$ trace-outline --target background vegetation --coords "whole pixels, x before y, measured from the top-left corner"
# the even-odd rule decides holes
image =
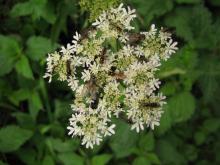
[[[66,165],[81,165],[85,164],[98,165],[110,164],[127,165],[157,165],[161,164],[174,165],[190,164],[201,165],[214,165],[220,164],[220,108],[220,26],[220,0],[124,0],[125,4],[137,9],[138,19],[134,24],[138,30],[148,29],[151,23],[155,23],[158,27],[163,26],[173,33],[179,44],[180,50],[168,61],[164,63],[158,75],[163,81],[161,90],[168,98],[168,103],[164,108],[165,112],[161,120],[161,125],[155,131],[147,130],[139,134],[134,131],[130,131],[129,125],[123,121],[115,121],[118,125],[115,135],[107,139],[99,146],[92,150],[88,150],[81,146],[79,139],[68,137],[66,129],[71,111],[69,106],[73,95],[65,84],[55,81],[49,84],[42,77],[45,71],[45,59],[48,52],[52,52],[60,45],[64,45],[71,41],[73,33],[89,27],[93,19],[104,9],[117,4],[120,0],[83,0],[79,2],[75,0],[0,0],[0,7],[0,140],[0,165],[10,164],[15,165],[53,165],[57,164]]]

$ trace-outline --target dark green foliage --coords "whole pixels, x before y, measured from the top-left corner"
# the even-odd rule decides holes
[[[220,0],[124,0],[123,2],[137,9],[138,19],[134,24],[139,29],[147,29],[151,23],[167,27],[167,30],[172,32],[179,43],[179,51],[173,57],[163,64],[157,74],[162,81],[161,91],[167,96],[167,104],[164,108],[164,113],[161,119],[161,125],[153,131],[147,130],[138,134],[130,129],[129,124],[125,121],[115,120],[117,126],[115,135],[107,139],[99,146],[92,150],[88,150],[80,145],[80,139],[68,137],[66,129],[71,112],[70,106],[72,95],[69,88],[55,80],[50,84],[42,78],[45,71],[45,61],[47,53],[55,51],[57,47],[71,41],[74,30],[82,31],[90,26],[88,22],[95,19],[102,10],[118,4],[120,0],[103,1],[99,0],[81,0],[80,3],[76,0],[1,0],[0,5],[0,18],[1,22],[0,31],[0,165],[18,164],[37,165],[82,165],[86,164],[97,165],[113,164],[124,165],[172,165],[192,164],[199,165],[220,164],[220,113],[219,109],[220,99]],[[84,11],[90,13],[90,17],[85,16]]]

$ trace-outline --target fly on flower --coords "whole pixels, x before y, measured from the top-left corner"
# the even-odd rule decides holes
[[[131,32],[135,27],[132,26],[131,22],[136,16],[134,9],[124,7],[122,3],[118,8],[112,8],[102,13],[92,25],[91,30],[87,30],[87,34],[80,35],[77,31],[73,37],[73,41],[65,47],[61,47],[60,51],[48,55],[47,62],[47,69],[44,78],[49,78],[49,83],[54,75],[58,75],[58,79],[62,81],[67,81],[68,85],[74,94],[75,98],[71,106],[73,113],[69,120],[68,134],[73,137],[81,137],[81,144],[88,148],[93,148],[94,145],[98,145],[102,142],[104,137],[113,135],[117,126],[112,120],[113,116],[120,118],[122,112],[131,125],[131,129],[139,132],[148,127],[153,129],[160,124],[160,119],[163,112],[162,108],[165,103],[165,96],[158,92],[161,84],[155,73],[159,68],[161,62],[166,60],[177,51],[177,42],[173,41],[171,34],[161,28],[159,31],[154,24],[150,27],[149,31],[137,33]]]

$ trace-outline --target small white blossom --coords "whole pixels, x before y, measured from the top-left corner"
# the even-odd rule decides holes
[[[100,66],[99,68],[99,64],[95,63],[91,65],[90,64],[90,69],[92,73],[96,75],[98,73]]]
[[[79,84],[79,80],[75,79],[74,77],[70,77],[67,81],[68,81],[68,86],[70,86],[70,88],[74,91],[78,88]]]
[[[173,42],[172,38],[171,40],[170,38],[169,42],[166,43],[167,48],[166,46],[166,52],[170,55],[174,53],[175,53],[178,48],[175,46],[177,46],[177,42]]]
[[[85,70],[82,74],[82,78],[84,81],[85,82],[90,80],[91,75],[89,71],[90,70]]]
[[[74,53],[74,46],[69,44],[67,44],[67,48],[66,49],[63,45],[61,48],[60,52],[61,52],[65,55],[70,56],[70,54]]]

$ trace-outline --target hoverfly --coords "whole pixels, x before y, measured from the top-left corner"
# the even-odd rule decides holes
[[[114,73],[113,76],[114,77],[117,79],[122,80],[126,78],[126,75],[122,72],[118,72],[120,73]]]
[[[142,103],[142,106],[145,107],[156,108],[160,107],[160,104],[155,102],[150,102],[146,103]]]
[[[106,53],[107,49],[105,48],[104,48],[101,53],[100,58],[100,62],[102,65],[105,61],[106,57]]]
[[[142,40],[146,37],[142,34],[134,33],[136,34],[130,34],[129,37],[129,42],[130,44],[134,43],[138,43],[137,42]]]
[[[71,70],[71,63],[68,59],[66,63],[66,67],[67,79],[70,75],[71,76],[72,71]]]

